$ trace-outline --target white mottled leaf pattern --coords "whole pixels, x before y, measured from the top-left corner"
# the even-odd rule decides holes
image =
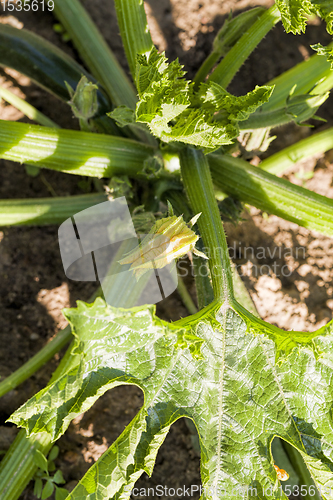
[[[238,498],[249,497],[271,499],[280,497],[281,492],[270,452],[270,445],[274,436],[279,436],[293,445],[300,451],[317,485],[321,487],[333,487],[333,431],[331,414],[333,401],[332,381],[333,349],[332,323],[312,334],[285,332],[254,318],[236,303],[222,305],[215,303],[197,315],[173,324],[164,323],[154,315],[154,308],[137,308],[130,310],[116,310],[98,299],[93,305],[78,303],[78,308],[65,310],[76,337],[71,368],[65,375],[44,389],[13,414],[11,421],[26,428],[29,433],[48,432],[55,440],[63,433],[73,418],[89,408],[106,390],[121,384],[135,384],[143,390],[145,397],[144,406],[115,442],[89,470],[69,496],[70,500],[103,499],[127,499],[135,482],[144,471],[151,475],[157,453],[173,422],[183,416],[192,419],[198,430],[201,449],[201,470],[204,493],[201,499]]]

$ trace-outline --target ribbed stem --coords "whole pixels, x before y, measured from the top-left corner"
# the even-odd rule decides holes
[[[333,200],[296,185],[253,166],[244,160],[227,155],[208,154],[214,184],[225,193],[264,211],[278,216],[304,227],[318,231],[329,236],[333,236]]]
[[[205,79],[210,72],[221,56],[221,54],[217,52],[213,51],[208,56],[204,61],[197,72],[194,79],[196,89],[202,81],[203,83]]]
[[[246,120],[240,123],[239,127],[241,131],[275,127],[284,125],[293,121],[300,123],[310,119],[317,111],[320,106],[326,101],[329,96],[329,92],[325,92],[324,94],[316,95],[310,95],[305,98],[298,96],[291,100],[295,104],[286,104],[280,108],[270,111],[254,113]]]
[[[34,461],[34,454],[37,449],[46,454],[50,449],[52,445],[50,437],[44,433],[27,439],[25,430],[21,430],[14,441],[2,462],[0,464],[0,476],[1,480],[0,487],[0,496],[1,500],[17,500],[32,478],[38,468]]]
[[[319,56],[315,54],[308,59],[294,66],[277,77],[269,81],[266,85],[275,86],[272,94],[268,102],[263,104],[260,109],[260,112],[264,112],[278,109],[284,106],[292,88],[296,85],[293,96],[302,95],[309,93],[314,94],[322,94],[328,91],[332,87],[333,73],[330,68],[330,64],[325,57]]]
[[[260,169],[261,169],[276,175],[281,174],[288,168],[293,166],[298,162],[319,153],[323,153],[333,148],[333,127],[313,135],[294,144],[272,155],[263,161],[260,165]]]
[[[138,142],[128,139],[106,135],[43,127],[21,123],[0,120],[0,158],[18,162],[32,164],[37,166],[74,174],[96,177],[110,177],[114,175],[135,175],[142,170],[144,160],[154,152],[153,148]]]
[[[275,4],[270,9],[265,12],[238,41],[218,65],[209,78],[209,81],[213,81],[226,88],[246,59],[270,30],[281,18],[280,12]]]
[[[180,151],[180,157],[181,171],[185,188],[192,209],[195,214],[202,212],[198,222],[199,229],[209,257],[209,264],[215,298],[225,300],[233,297],[233,288],[229,254],[225,235],[217,204],[215,198],[212,181],[207,160],[202,151],[186,147]]]
[[[251,27],[265,11],[267,10],[261,7],[256,7],[246,11],[236,16],[235,18],[226,20],[217,34],[213,42],[213,49],[212,51],[205,60],[194,77],[195,87],[198,87],[200,83],[204,81],[204,80],[211,70],[221,57],[226,55],[243,35],[244,33],[248,31]]]
[[[115,0],[115,4],[119,28],[128,62],[134,82],[135,81],[136,63],[136,58],[138,54],[147,54],[151,51],[153,44],[149,30],[143,2],[142,0]]]
[[[90,74],[72,58],[55,46],[41,37],[25,29],[18,29],[8,25],[0,24],[0,65],[6,67],[12,68],[27,76],[43,88],[65,102],[70,98],[66,83],[70,85],[74,90],[84,74],[90,82],[97,83],[94,77]],[[111,119],[105,115],[111,110],[111,104],[109,99],[103,90],[99,87],[97,94],[98,109],[95,117],[91,120],[97,130],[103,133],[109,133],[113,135],[124,135]]]
[[[78,195],[62,197],[37,198],[0,200],[0,226],[25,225],[39,225],[60,224],[70,217],[74,214],[99,203],[107,201],[106,195],[93,193],[95,194]]]

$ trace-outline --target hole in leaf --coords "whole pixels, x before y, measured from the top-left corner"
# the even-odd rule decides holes
[[[137,386],[127,385],[122,385],[106,392],[103,396],[100,397],[88,411],[80,415],[73,420],[66,432],[57,443],[60,449],[59,455],[56,461],[57,468],[60,468],[66,481],[66,488],[71,490],[87,471],[90,467],[109,447],[115,441],[138,412],[142,406],[144,399],[142,391]]]
[[[197,448],[198,440],[197,430],[192,422],[185,418],[181,418],[172,425],[168,434],[157,455],[156,461],[153,473],[150,478],[144,473],[135,485],[138,496],[132,498],[148,497],[152,499],[157,498],[164,500],[170,500],[170,498],[186,498],[190,497],[193,500],[199,500],[201,483],[200,474],[200,453]]]

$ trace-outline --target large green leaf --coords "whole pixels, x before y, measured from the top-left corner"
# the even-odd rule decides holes
[[[199,433],[201,452],[201,472],[204,491],[201,499],[242,498],[247,495],[256,498],[285,498],[279,486],[270,450],[271,440],[278,435],[299,450],[317,485],[322,491],[333,486],[333,435],[331,414],[332,402],[333,332],[332,323],[311,334],[283,331],[255,318],[236,303],[214,303],[200,313],[169,325],[155,317],[153,308],[113,309],[98,298],[93,305],[78,303],[78,308],[65,310],[65,314],[72,326],[76,340],[68,372],[40,392],[13,414],[10,420],[26,429],[29,434],[46,432],[55,440],[63,433],[73,418],[89,408],[106,390],[121,384],[134,384],[142,388],[145,398],[142,409],[115,442],[90,469],[74,490],[69,495],[69,499],[126,499],[139,476],[144,472],[151,474],[157,453],[172,423],[183,416],[193,419]]]
[[[147,124],[153,134],[165,142],[180,142],[209,149],[214,149],[224,144],[230,144],[238,134],[238,121],[245,120],[260,106],[267,102],[272,92],[272,87],[257,87],[251,92],[244,96],[238,97],[232,95],[223,89],[218,83],[212,82],[202,85],[197,93],[192,83],[184,79],[184,72],[177,60],[168,64],[167,59],[154,48],[149,55],[138,55],[137,59],[136,82],[140,99],[136,107],[136,121]]]

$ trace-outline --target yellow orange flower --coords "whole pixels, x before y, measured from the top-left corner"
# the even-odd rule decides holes
[[[198,213],[187,225],[182,216],[178,217],[174,215],[158,220],[150,231],[143,239],[140,244],[118,263],[123,264],[131,264],[130,270],[132,269],[137,279],[150,269],[157,269],[162,268],[174,260],[192,252],[202,257],[207,258],[204,254],[196,249],[195,245],[199,237],[191,228],[196,222],[200,215]]]

